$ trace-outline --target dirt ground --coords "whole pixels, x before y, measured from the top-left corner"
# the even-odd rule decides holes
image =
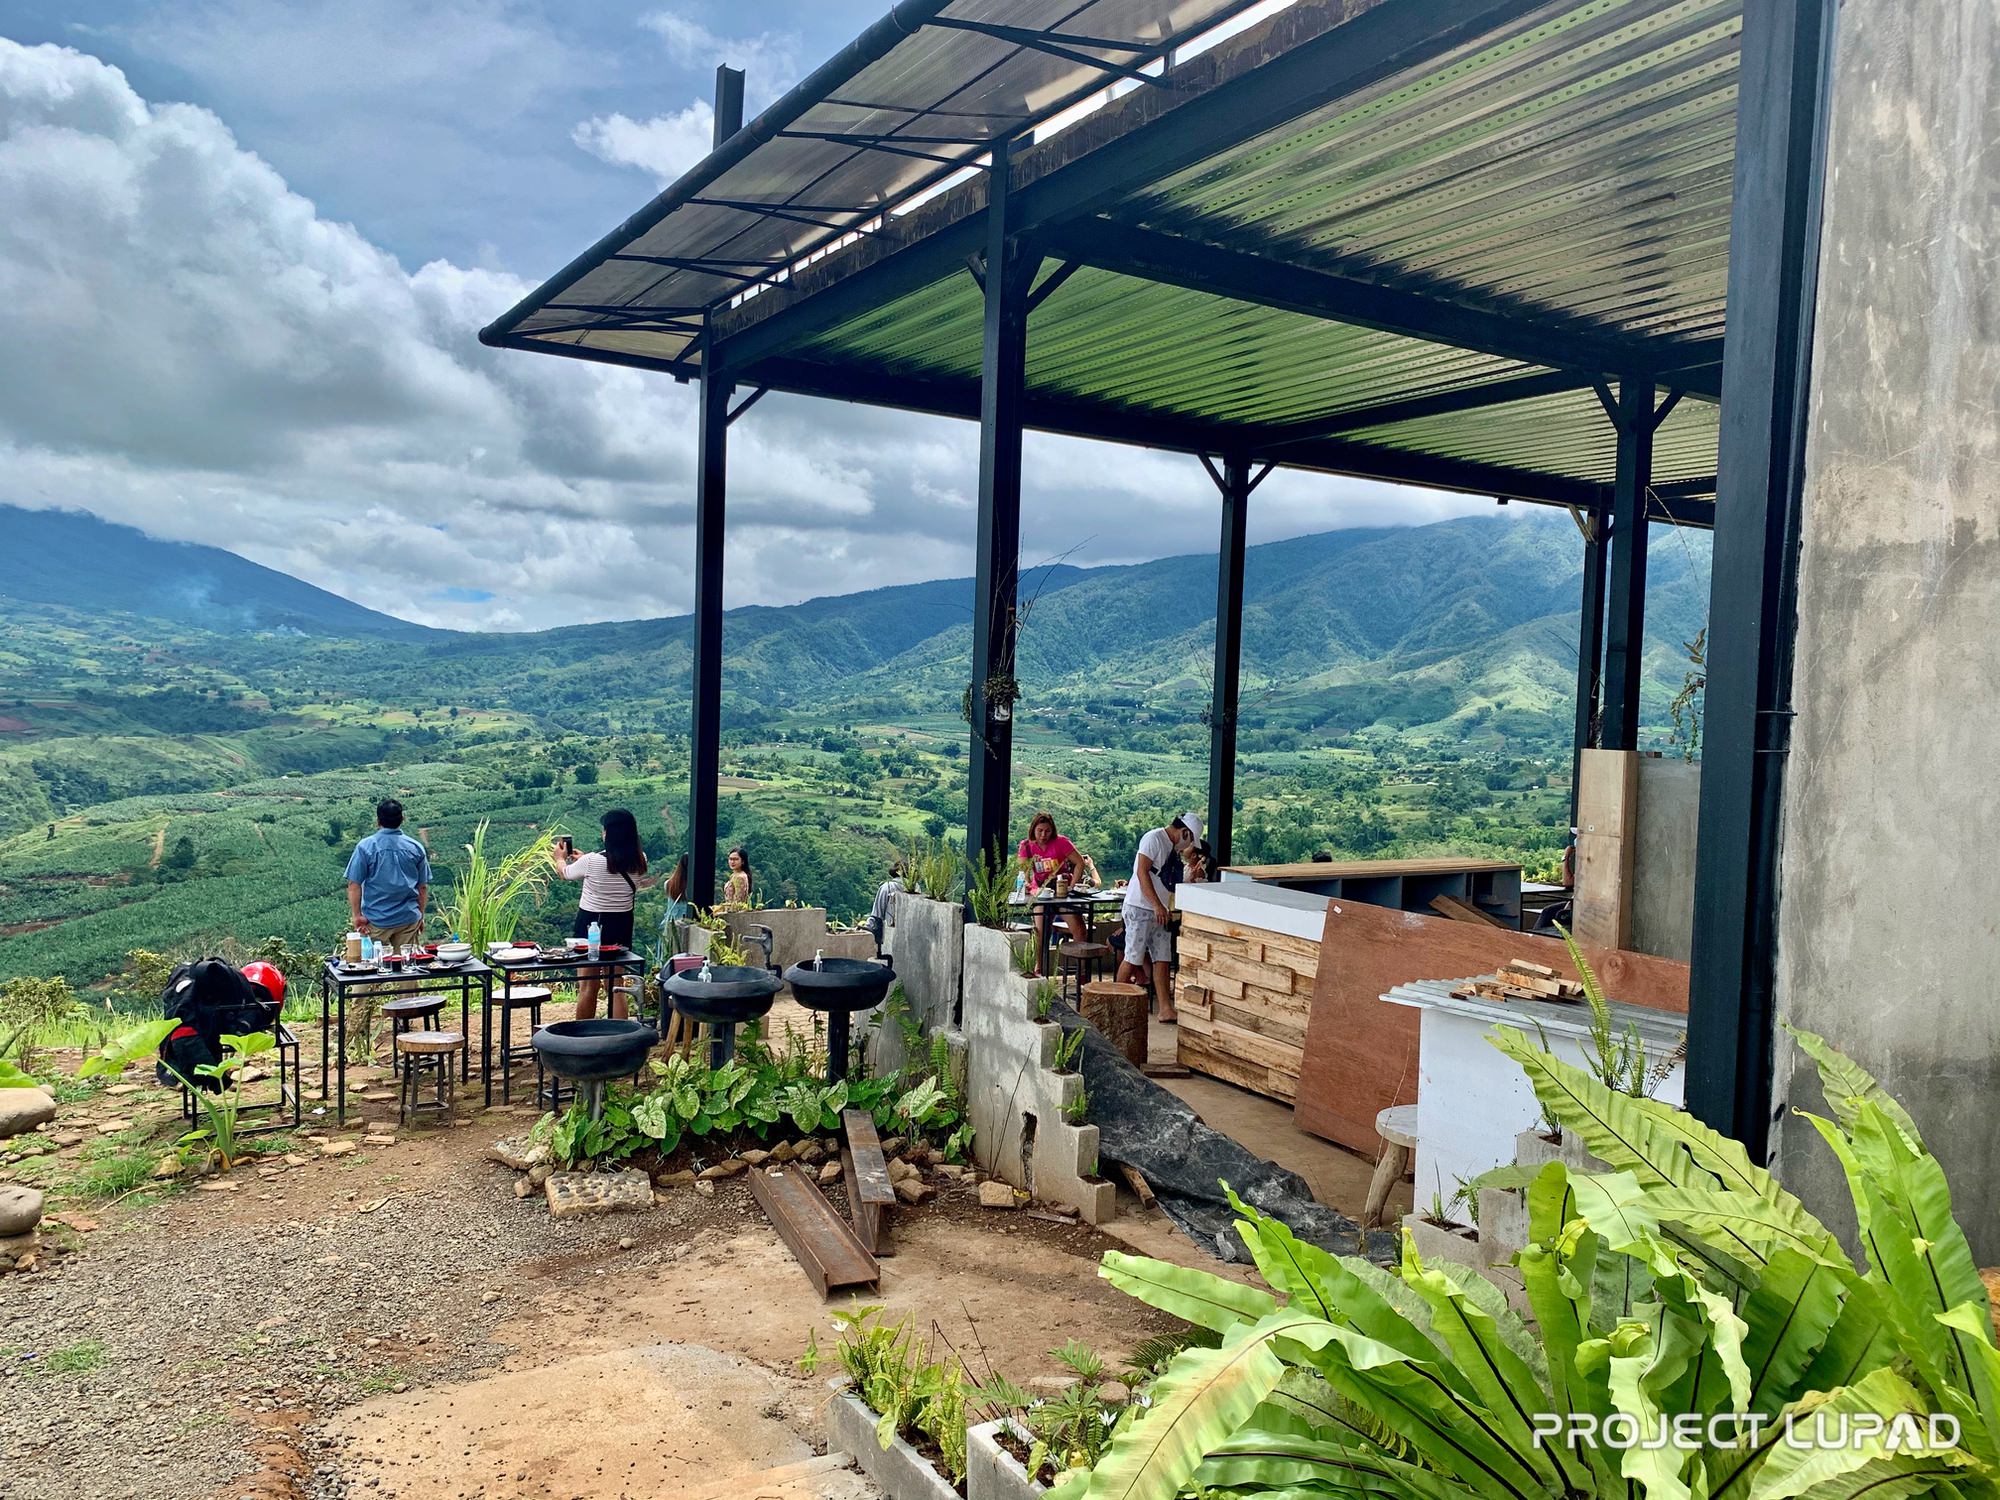
[[[1097,1278],[1100,1255],[1118,1243],[1209,1265],[1160,1215],[1133,1210],[1106,1233],[978,1207],[969,1184],[903,1214],[878,1293],[823,1303],[736,1177],[710,1195],[677,1188],[648,1213],[552,1220],[541,1196],[515,1197],[516,1173],[486,1158],[487,1145],[532,1123],[526,1105],[480,1110],[476,1081],[453,1123],[396,1131],[386,1102],[362,1100],[363,1125],[307,1129],[353,1150],[330,1156],[305,1132],[219,1181],[70,1211],[54,1235],[72,1247],[32,1273],[0,1277],[0,1468],[9,1500],[238,1496],[283,1500],[383,1497],[758,1496],[867,1500],[867,1481],[814,1461],[826,1372],[809,1379],[795,1365],[811,1331],[830,1349],[834,1307],[877,1302],[959,1352],[975,1376],[995,1370],[1026,1384],[1057,1373],[1048,1350],[1073,1336],[1115,1361],[1141,1339],[1171,1325]],[[29,1149],[79,1169],[100,1140],[168,1135],[169,1097],[151,1088],[70,1102],[38,1143],[0,1158],[0,1177],[51,1181]],[[359,1093],[385,1094],[377,1075],[362,1073]]]

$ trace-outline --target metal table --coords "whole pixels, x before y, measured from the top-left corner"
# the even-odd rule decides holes
[[[1072,914],[1081,915],[1087,934],[1092,930],[1094,917],[1101,906],[1122,907],[1125,891],[1114,888],[1083,893],[1074,892],[1060,898],[1048,892],[1025,900],[1009,900],[1009,910],[1030,921],[1045,914],[1048,919],[1037,933],[1037,972],[1047,974],[1050,937],[1060,918]]]
[[[443,970],[424,965],[393,971],[380,968],[356,971],[343,968],[340,960],[330,958],[323,963],[320,980],[322,1055],[320,1099],[328,1098],[329,1063],[337,1076],[336,1119],[345,1123],[346,1044],[347,993],[366,986],[378,987],[399,997],[417,993],[457,991],[461,1010],[461,1035],[469,1036],[470,999],[475,985],[482,995],[482,1016],[490,1011],[492,970],[476,959]],[[469,1081],[469,1046],[461,1054],[461,1078]],[[337,1040],[329,1043],[329,1029]]]
[[[581,951],[572,951],[557,959],[538,954],[519,960],[493,956],[488,959],[503,991],[524,980],[547,977],[562,983],[574,984],[583,970],[604,971],[607,987],[615,984],[621,975],[628,974],[641,978],[639,1019],[643,1019],[644,997],[643,978],[649,962],[636,948],[625,948],[619,956],[591,958]],[[493,988],[489,984],[482,1012],[481,1041],[482,1072],[485,1078],[485,1103],[492,1104],[491,1023]]]

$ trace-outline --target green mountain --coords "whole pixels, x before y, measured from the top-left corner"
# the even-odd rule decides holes
[[[16,560],[0,587],[6,598],[28,604],[58,605],[81,611],[136,615],[224,633],[283,630],[324,637],[418,639],[434,634],[423,627],[372,610],[216,547],[157,540],[140,531],[81,512],[0,506],[0,553]]]

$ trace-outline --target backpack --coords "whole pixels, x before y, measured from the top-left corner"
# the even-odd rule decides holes
[[[208,957],[179,966],[172,972],[162,996],[163,1015],[180,1022],[162,1044],[157,1075],[161,1083],[176,1083],[169,1066],[191,1085],[219,1092],[219,1081],[196,1074],[196,1067],[221,1061],[221,1037],[226,1034],[245,1034],[272,1029],[281,1007],[260,987],[249,983],[237,968],[220,958]]]

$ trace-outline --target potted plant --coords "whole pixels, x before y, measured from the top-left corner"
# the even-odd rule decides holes
[[[852,1454],[863,1471],[894,1500],[957,1500],[966,1477],[967,1407],[970,1385],[955,1355],[934,1358],[929,1342],[919,1345],[911,1333],[909,1317],[893,1324],[881,1322],[879,1306],[832,1312],[838,1331],[835,1357],[844,1374],[833,1382],[826,1420],[828,1444]],[[814,1374],[824,1361],[814,1332],[799,1363],[802,1373]]]

